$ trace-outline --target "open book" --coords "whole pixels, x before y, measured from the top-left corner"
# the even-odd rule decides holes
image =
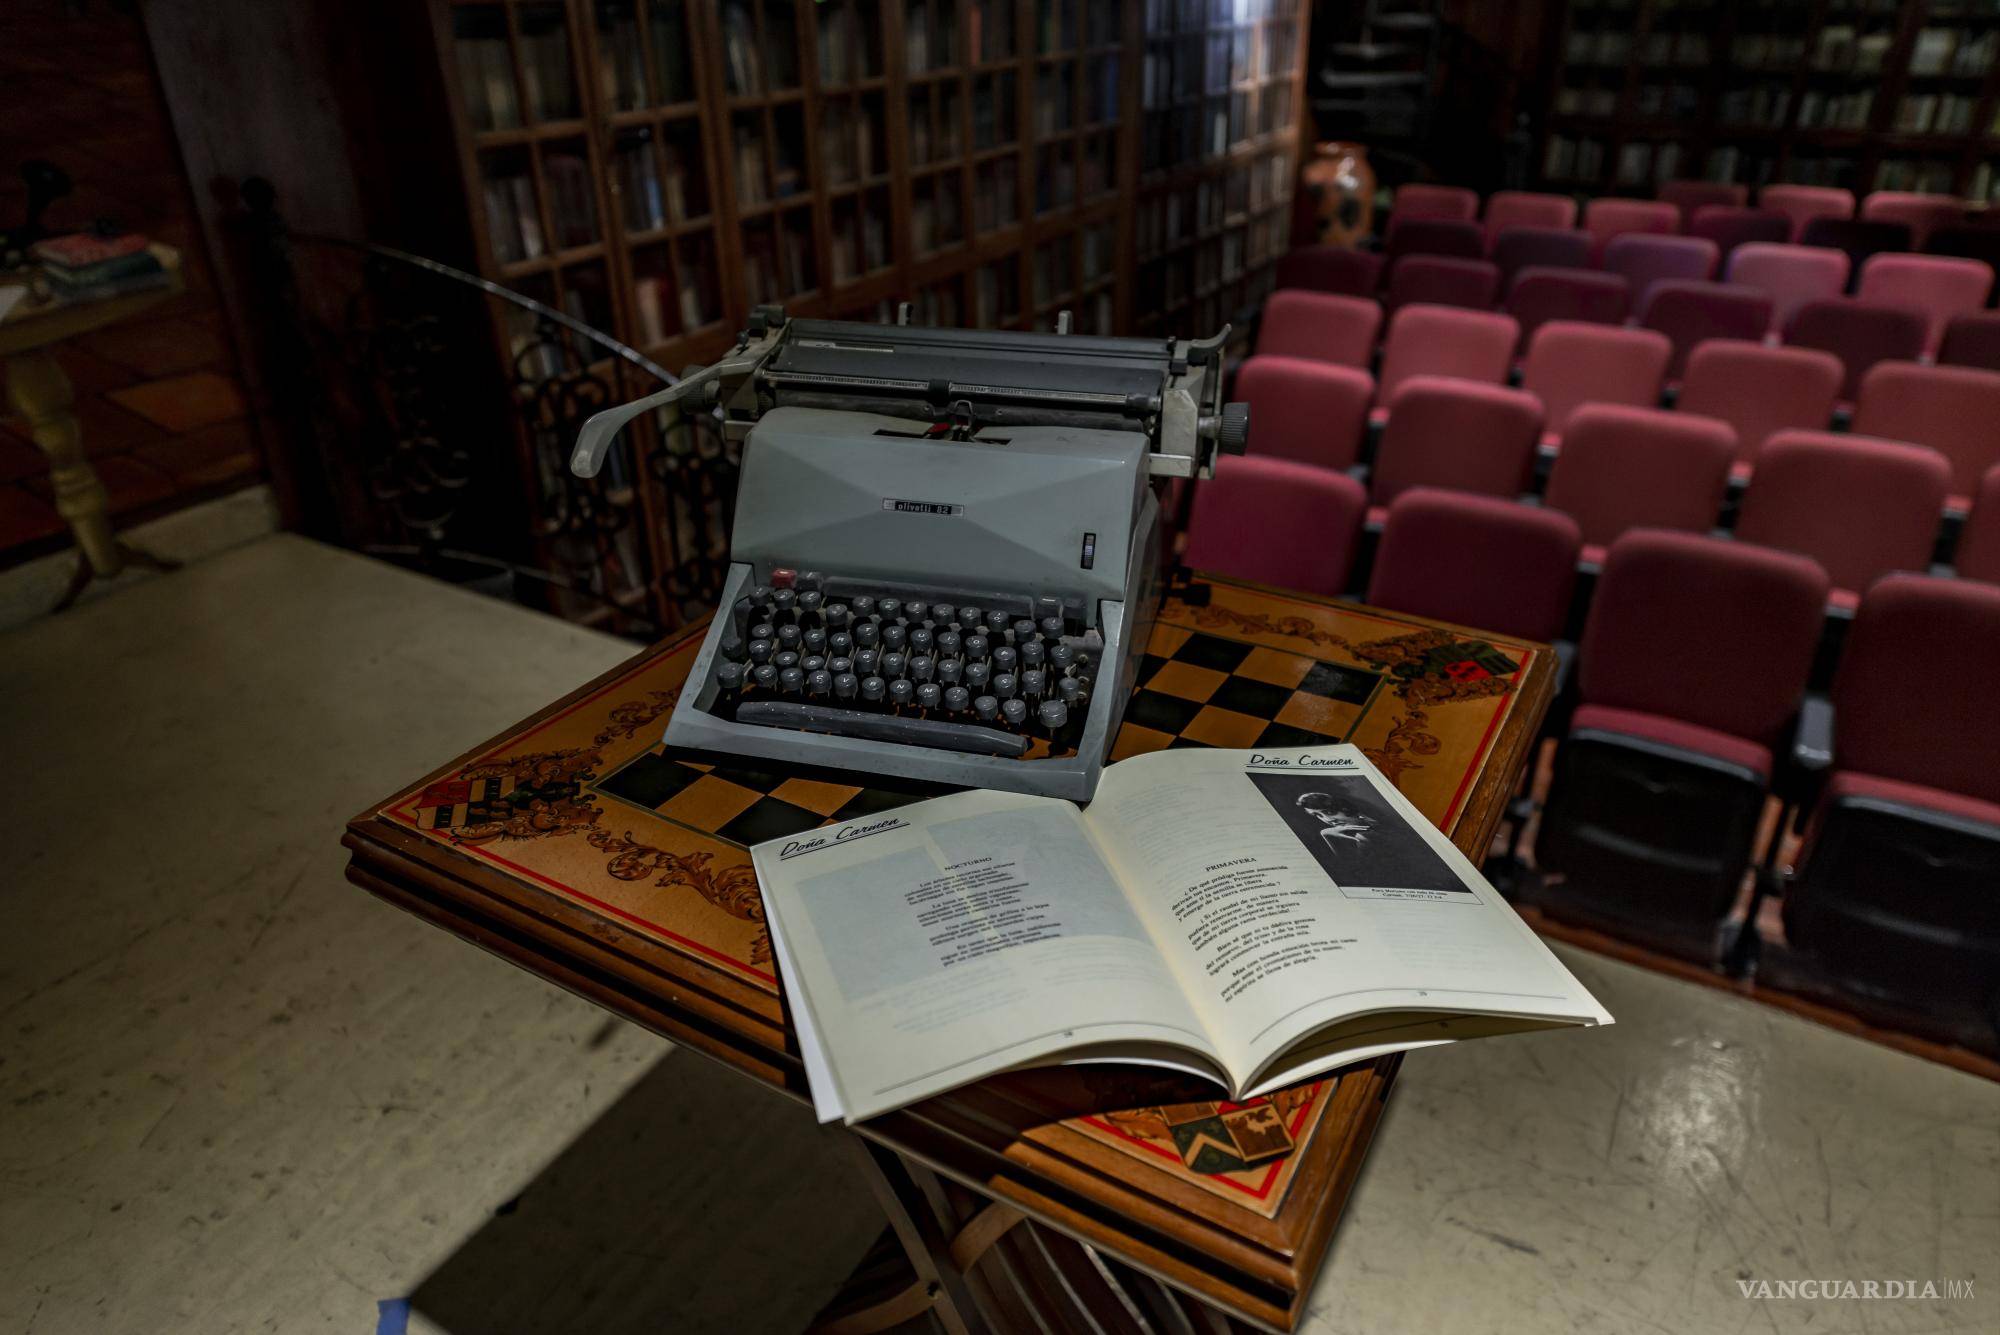
[[[1384,1053],[1479,1036],[1612,1021],[1466,859],[1351,746],[1279,751],[1165,750],[1108,766],[1087,811],[1061,800],[983,791],[952,795],[758,845],[751,852],[820,1118],[861,1120],[1008,1069],[1078,1060],[1147,1062],[1209,1078],[1239,1100]]]

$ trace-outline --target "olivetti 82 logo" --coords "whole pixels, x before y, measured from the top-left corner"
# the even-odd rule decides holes
[[[896,512],[948,516],[955,516],[963,513],[965,507],[961,504],[890,498],[882,498],[882,508]]]

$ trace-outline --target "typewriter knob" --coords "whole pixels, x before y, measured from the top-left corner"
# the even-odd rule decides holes
[[[1236,455],[1242,455],[1247,447],[1250,425],[1250,405],[1246,402],[1233,402],[1223,404],[1219,422],[1218,443],[1221,452]]]

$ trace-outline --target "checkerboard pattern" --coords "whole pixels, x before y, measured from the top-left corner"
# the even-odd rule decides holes
[[[1178,626],[1158,624],[1148,646],[1111,760],[1176,746],[1239,748],[1329,745],[1345,740],[1364,716],[1384,678],[1380,673],[1259,647]],[[867,815],[953,791],[941,785],[880,775],[856,784],[854,772],[747,759],[731,755],[658,748],[636,757],[596,784],[596,791],[693,829],[744,846]]]

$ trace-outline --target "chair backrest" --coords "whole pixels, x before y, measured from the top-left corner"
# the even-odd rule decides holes
[[[1605,247],[1614,237],[1630,232],[1674,234],[1680,231],[1682,223],[1681,212],[1674,204],[1656,201],[1596,197],[1586,204],[1583,215],[1583,228],[1592,238],[1594,256],[1601,257]]]
[[[1607,546],[1628,530],[1639,527],[1705,531],[1715,525],[1727,487],[1729,467],[1735,452],[1734,430],[1721,421],[1656,409],[1591,403],[1573,412],[1546,489],[1546,503],[1577,519],[1586,545]]]
[[[1407,304],[1425,303],[1483,310],[1491,309],[1499,292],[1499,272],[1495,265],[1485,260],[1419,254],[1404,256],[1396,261],[1390,275],[1384,306],[1392,313]]]
[[[2000,312],[1986,311],[1954,317],[1947,325],[1935,359],[1941,364],[1965,366],[2000,371]]]
[[[1586,702],[1666,716],[1769,746],[1796,712],[1820,633],[1827,578],[1808,558],[1696,534],[1643,530],[1624,535],[1608,552],[1580,646],[1578,685]]]
[[[1545,643],[1558,637],[1563,629],[1574,585],[1580,537],[1575,521],[1562,513],[1503,499],[1417,486],[1400,494],[1388,510],[1366,597],[1368,604]]]
[[[1830,352],[1842,361],[1844,373],[1839,397],[1851,403],[1858,395],[1862,379],[1875,364],[1887,360],[1913,360],[1923,352],[1928,332],[1928,317],[1920,310],[1903,306],[1866,303],[1843,297],[1806,302],[1795,311],[1783,330],[1785,344]]]
[[[1720,250],[1714,242],[1700,238],[1640,233],[1626,233],[1612,238],[1605,247],[1602,262],[1604,271],[1624,275],[1630,284],[1635,303],[1643,308],[1650,289],[1655,282],[1671,279],[1706,281],[1715,275]]]
[[[1959,577],[2000,584],[2000,464],[1996,464],[1984,474],[1960,537],[1954,560],[1954,567]]]
[[[1366,507],[1366,496],[1360,484],[1346,475],[1291,460],[1244,456],[1219,459],[1214,477],[1197,484],[1184,560],[1193,568],[1322,595],[1336,595],[1345,588]]]
[[[1862,198],[1858,216],[1865,221],[1899,222],[1909,226],[1913,245],[1922,248],[1933,228],[1962,222],[1965,216],[1965,201],[1953,197],[1930,194],[1890,191],[1875,191]]]
[[[1631,284],[1621,275],[1575,269],[1530,267],[1519,272],[1504,303],[1504,309],[1518,321],[1524,345],[1540,327],[1555,320],[1622,326],[1631,307]]]
[[[1950,480],[1949,466],[1937,451],[1903,443],[1824,431],[1783,430],[1770,437],[1753,456],[1753,477],[1742,500],[1734,532],[1739,540],[1795,551],[1815,559],[1827,573],[1839,602],[1850,604],[1880,576],[1893,570],[1925,570],[1929,565]]]
[[[1393,267],[1402,256],[1422,254],[1474,259],[1483,258],[1485,251],[1485,232],[1476,222],[1436,218],[1413,218],[1394,225],[1385,239],[1383,251],[1386,263]]]
[[[1490,251],[1503,229],[1514,227],[1561,230],[1574,228],[1578,208],[1575,199],[1565,195],[1516,191],[1498,191],[1488,198],[1483,217]]]
[[[1374,390],[1373,379],[1365,370],[1286,356],[1259,354],[1246,359],[1236,374],[1234,397],[1250,405],[1250,449],[1256,456],[1285,458],[1342,471],[1358,461]]]
[[[2000,226],[1989,225],[1957,224],[1941,226],[1932,229],[1923,247],[1926,254],[1953,256],[1983,261],[2000,273]]]
[[[1798,235],[1800,244],[1841,249],[1849,255],[1855,275],[1870,256],[1882,252],[1908,252],[1911,248],[1910,233],[1907,223],[1821,217],[1810,220]]]
[[[1962,367],[1884,361],[1871,368],[1863,380],[1852,424],[1854,432],[1927,445],[1942,452],[1952,465],[1954,496],[1970,497],[1987,469],[2000,461],[2000,373]]]
[[[1746,185],[1700,180],[1672,180],[1659,183],[1656,193],[1659,200],[1672,204],[1680,210],[1684,228],[1700,207],[1742,207],[1748,204],[1749,191]]]
[[[1823,217],[1842,219],[1854,217],[1855,199],[1850,191],[1840,188],[1777,184],[1764,187],[1759,193],[1758,204],[1760,208],[1782,213],[1790,219],[1792,225],[1790,239],[1798,240],[1808,222]]]
[[[1329,245],[1317,244],[1295,248],[1279,258],[1276,265],[1275,283],[1278,288],[1294,288],[1359,297],[1371,297],[1379,286],[1382,257],[1379,253]]]
[[[1752,341],[1713,339],[1698,345],[1689,356],[1676,406],[1679,411],[1723,420],[1736,431],[1738,461],[1747,461],[1772,433],[1787,429],[1824,430],[1829,426],[1845,372],[1840,360],[1831,353],[1815,349],[1771,346]]]
[[[1539,326],[1528,345],[1521,386],[1541,399],[1546,413],[1545,432],[1561,437],[1575,409],[1584,403],[1603,402],[1639,407],[1657,407],[1672,347],[1666,337],[1656,331],[1584,322],[1552,321]]]
[[[1929,318],[1926,350],[1934,353],[1952,317],[1984,309],[1993,286],[1994,270],[1982,261],[1957,257],[1905,254],[1876,254],[1864,262],[1856,294],[1863,301],[1892,302],[1924,310]]]
[[[1431,486],[1507,498],[1518,496],[1531,480],[1536,446],[1541,434],[1543,414],[1539,400],[1523,391],[1447,377],[1416,376],[1405,383],[1392,401],[1371,474],[1371,500],[1386,505],[1410,487]]]
[[[1834,298],[1846,292],[1851,262],[1845,251],[1823,247],[1809,247],[1788,243],[1751,242],[1738,246],[1731,254],[1726,272],[1728,282],[1761,290],[1770,296],[1773,305],[1771,327],[1782,331],[1798,308],[1810,301]]]
[[[1707,205],[1696,209],[1688,223],[1687,234],[1715,241],[1725,265],[1734,249],[1743,244],[1758,242],[1772,243],[1787,242],[1791,239],[1792,220],[1782,213],[1767,209]]]
[[[1586,270],[1590,263],[1592,242],[1589,234],[1579,230],[1536,226],[1506,225],[1498,230],[1493,240],[1491,257],[1501,271],[1503,291],[1509,290],[1522,271],[1529,267]]]
[[[1990,802],[2000,802],[2000,709],[1994,709],[1990,680],[1991,665],[2000,659],[2000,589],[1979,582],[1902,574],[1887,576],[1867,592],[1849,629],[1833,685],[1836,719],[1834,768],[1938,789]]]
[[[1377,403],[1389,404],[1404,381],[1416,375],[1445,376],[1495,384],[1505,380],[1518,334],[1517,322],[1505,314],[1434,305],[1410,305],[1399,309],[1389,323],[1378,376]]]
[[[1382,317],[1381,306],[1373,299],[1281,288],[1270,296],[1263,309],[1255,346],[1256,352],[1299,357],[1366,368],[1371,362]]]
[[[1392,230],[1403,221],[1436,219],[1468,221],[1478,218],[1479,198],[1475,191],[1462,187],[1422,183],[1407,183],[1398,187],[1394,193],[1388,226]]]
[[[1772,299],[1760,290],[1721,283],[1665,279],[1652,285],[1650,297],[1640,312],[1639,324],[1664,332],[1675,347],[1668,369],[1668,379],[1679,379],[1688,354],[1702,341],[1712,338],[1760,339],[1770,326]]]

